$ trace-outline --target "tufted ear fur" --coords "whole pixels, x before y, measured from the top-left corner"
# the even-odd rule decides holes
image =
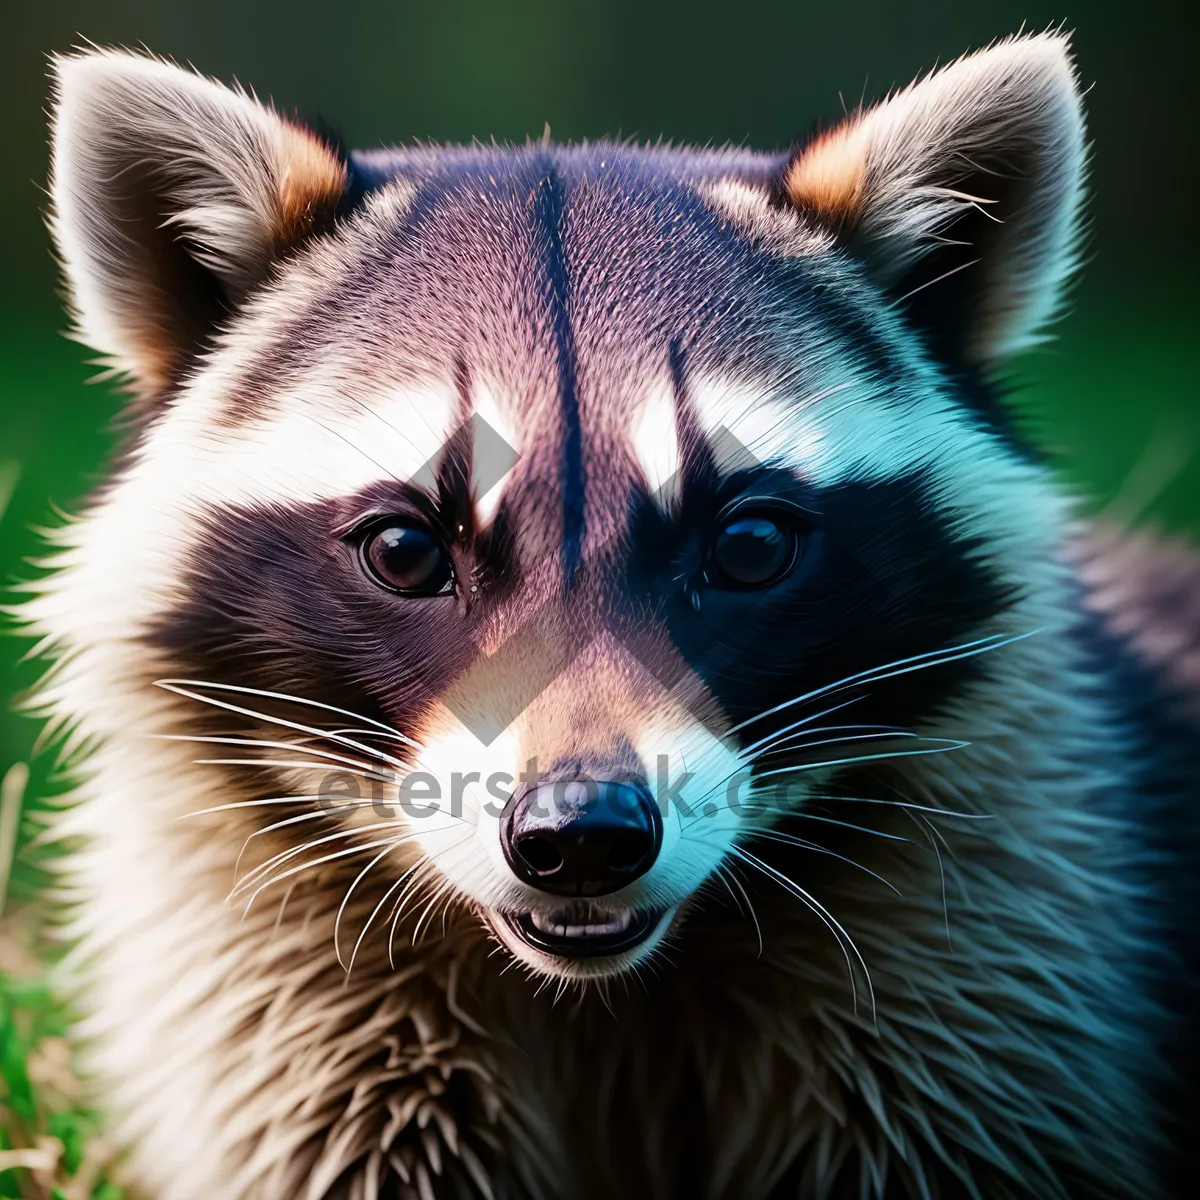
[[[267,277],[276,260],[330,223],[346,186],[346,171],[335,153],[312,133],[250,97],[152,57],[100,50],[54,60],[52,228],[66,275],[79,336],[129,375],[138,391],[149,395],[169,384],[189,357],[206,344],[218,323]]]
[[[1080,97],[1066,37],[1054,33],[1011,38],[925,77],[871,109],[855,113],[793,154],[780,181],[786,200],[834,232],[894,297],[903,297],[913,319],[924,328],[936,352],[955,364],[985,365],[1037,341],[1039,330],[1053,317],[1076,260],[1078,218],[1085,154]]]

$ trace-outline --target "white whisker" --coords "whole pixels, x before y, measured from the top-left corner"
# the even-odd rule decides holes
[[[371,726],[417,749],[424,748],[421,744],[407,737],[388,725],[352,711],[290,694],[210,681],[168,678],[155,681],[155,685],[185,696],[220,707],[229,707],[223,703],[205,695],[183,690],[190,688],[207,688],[283,701],[339,714]],[[234,708],[235,711],[269,720],[275,719],[254,711]],[[326,731],[311,729],[306,731],[320,734]],[[280,719],[274,723],[293,725]],[[304,729],[297,725],[292,727]]]
[[[811,747],[846,744],[864,741],[886,741],[893,738],[903,739],[926,738],[914,732],[880,726],[873,733],[848,734],[844,736],[808,741],[795,741],[796,738],[827,731],[835,727],[818,728],[802,732],[782,742],[769,746],[760,753],[759,757],[777,753],[785,748],[791,750],[801,750]],[[846,726],[845,729],[858,728],[872,728],[868,726]],[[883,733],[878,730],[889,730]]]
[[[962,812],[921,805],[905,801],[834,794],[821,794],[805,798],[834,802],[844,802],[882,805],[940,816],[971,820],[987,820],[994,819],[993,814]]]
[[[227,899],[234,899],[273,865],[284,862],[315,847],[352,837],[358,834],[373,832],[383,829],[401,827],[395,819],[361,826],[344,828],[328,835],[282,851],[253,869],[245,876],[238,880]],[[415,830],[408,835],[415,836]]]
[[[278,912],[273,926],[272,933],[277,933],[282,924],[286,908],[298,881],[293,881],[286,890],[281,900]]]
[[[944,743],[929,749],[858,755],[844,758],[792,765],[754,774],[751,781],[752,789],[750,795],[769,797],[769,793],[755,792],[754,787],[763,779],[787,775],[795,775],[811,771],[866,762],[944,753],[969,746],[969,742],[910,734],[909,737],[920,737],[923,741]],[[747,765],[741,765],[717,782],[691,804],[693,809],[700,809],[706,800],[737,775],[747,769]],[[688,820],[683,826],[686,830],[706,816],[702,813]]]
[[[374,857],[352,882],[343,897],[336,914],[334,923],[333,938],[335,950],[335,956],[339,964],[349,976],[349,969],[342,958],[340,946],[340,925],[346,907],[351,897],[361,880],[369,873],[371,869],[396,848],[396,844],[389,844]]]
[[[301,864],[277,875],[273,876],[259,886],[250,897],[243,914],[243,919],[249,913],[254,901],[263,890],[285,879],[326,863],[371,850],[389,844],[390,839],[382,839],[323,856],[311,862]]]
[[[422,862],[428,859],[427,853],[423,852],[414,864],[400,875],[398,879],[387,890],[369,916],[355,943],[348,963],[344,964],[340,952],[339,935],[340,923],[346,906],[352,893],[361,881],[378,862],[389,854],[401,843],[397,842],[388,846],[368,864],[352,883],[342,901],[335,919],[334,938],[336,957],[349,977],[360,947],[375,917],[391,895]],[[469,831],[451,846],[456,845],[470,835]]]
[[[903,893],[884,877],[862,864],[818,843],[778,830],[767,828],[748,830],[745,835],[748,840],[758,839],[769,840],[798,847],[835,858],[873,877],[886,886],[897,895],[902,897]],[[702,845],[712,844],[701,838],[683,836],[682,840]]]
[[[748,912],[756,930],[758,946],[758,958],[762,956],[764,949],[764,945],[761,927],[752,903],[741,881],[734,872],[731,863],[728,867],[718,864],[717,872],[741,911],[741,904],[733,890],[735,886],[745,902]]]
[[[264,834],[286,827],[318,818],[332,816],[320,810],[314,812],[306,812],[286,818],[259,829],[253,831],[245,838],[236,860],[233,873],[235,880],[238,879],[242,860],[253,839]]]
[[[882,883],[898,896],[902,897],[903,893],[884,877],[862,864],[821,845],[778,830],[767,829],[765,830],[753,830],[747,837],[775,841],[796,846],[836,858],[868,874]]]
[[[354,945],[347,970],[347,976],[351,972],[360,947],[376,917],[396,890],[401,887],[404,883],[420,865],[428,859],[428,855],[423,852],[413,864],[403,872],[387,890],[369,915]],[[391,949],[389,944],[389,962],[394,971],[394,963],[391,959]]]
[[[429,902],[414,927],[411,944],[416,945],[420,937],[423,928],[434,910],[437,901],[447,894],[449,890],[453,888],[453,884],[449,879],[445,879],[434,891]]]
[[[803,718],[771,734],[767,735],[749,746],[741,753],[747,758],[773,741],[814,721],[862,701],[866,695],[859,695]],[[731,732],[736,732],[740,730],[741,726],[735,726]]]
[[[291,795],[275,797],[268,797],[245,801],[231,802],[198,810],[193,810],[176,818],[180,820],[234,810],[283,804],[294,804],[306,801],[320,801],[328,798],[322,795],[315,794],[311,795]]]
[[[906,810],[906,814],[920,829],[923,822],[929,838],[929,843],[935,853],[938,865],[945,926],[948,948],[953,949],[949,919],[945,869],[940,848],[935,837],[933,836],[931,823],[923,816]]]
[[[935,738],[927,738],[923,740],[947,743],[933,748],[907,751],[898,751],[854,756],[774,769],[757,774],[754,781],[777,776],[804,772],[871,761],[876,761],[941,754],[970,746],[970,742]]]
[[[1005,636],[997,634],[942,650],[932,651],[898,660],[854,674],[791,699],[757,714],[726,730],[724,736],[729,737],[747,727],[788,708],[820,696],[827,695],[856,684],[874,682],[988,652],[1036,635],[1040,629],[1017,635]]]
[[[228,759],[198,759],[193,761],[198,765],[229,765],[266,766],[284,768],[328,768],[329,763],[306,760],[284,760],[245,758],[232,758]],[[395,777],[391,775],[384,775],[372,769],[358,769],[346,766],[341,768],[347,773],[381,782],[393,782]]]
[[[347,727],[328,731],[328,735],[356,735],[364,737],[376,737],[387,738],[419,749],[419,745],[403,735],[386,730],[378,730]]]
[[[976,258],[955,266],[932,279],[926,281],[907,292],[893,302],[893,307],[898,309],[907,300],[921,291],[938,283],[972,266],[976,265],[983,260]],[[987,213],[975,203],[969,206],[975,208],[990,219],[997,220],[992,214]]]
[[[224,701],[190,689],[186,680],[158,680],[155,685],[174,694],[230,712],[320,738],[325,738],[380,759],[395,766],[405,766],[404,761],[385,754],[354,739],[304,724]],[[246,693],[303,703],[299,698],[227,685],[204,684],[240,693]],[[314,707],[328,709],[353,717],[358,715],[315,702],[308,702]],[[418,750],[424,747],[405,738],[405,743]],[[368,724],[377,724],[368,718],[356,717]],[[402,735],[383,727],[385,731]]]
[[[394,971],[393,943],[397,926],[408,900],[417,890],[425,880],[425,876],[433,870],[432,860],[425,854],[414,866],[411,879],[408,884],[397,898],[390,922],[388,942],[389,963]]]
[[[166,734],[148,735],[158,740],[279,749],[312,755],[331,761],[346,764],[370,771],[374,769],[370,764],[308,745],[304,746],[286,742],[245,738],[229,736]]]
[[[852,962],[850,956],[851,950],[861,966],[866,980],[874,1023],[876,1010],[873,985],[867,965],[852,938],[826,908],[809,893],[788,877],[750,853],[738,847],[732,847],[732,852],[776,880],[809,907],[826,925],[834,935],[845,958],[850,978],[853,1008],[857,1013],[857,990]]]
[[[898,841],[913,845],[917,844],[911,839],[903,836],[814,813],[808,812],[801,808],[789,814],[789,819],[799,819],[810,820],[834,825],[854,831],[888,840]],[[806,796],[804,800],[822,799],[818,796]]]

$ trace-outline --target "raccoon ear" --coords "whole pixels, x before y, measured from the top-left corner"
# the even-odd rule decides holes
[[[221,320],[268,276],[276,260],[331,222],[347,181],[346,170],[334,152],[309,130],[284,118],[255,99],[157,59],[121,52],[97,51],[53,60],[54,83],[51,227],[67,279],[78,335],[130,376],[137,391],[149,395],[167,386],[190,356],[207,343]]]
[[[985,365],[1036,342],[1040,328],[1055,315],[1063,288],[1077,262],[1078,222],[1085,154],[1080,98],[1067,38],[1054,33],[1008,39],[925,77],[871,109],[854,114],[792,155],[780,181],[786,200],[827,228],[866,263],[874,278],[906,307],[911,319],[924,328],[935,352],[956,364]]]

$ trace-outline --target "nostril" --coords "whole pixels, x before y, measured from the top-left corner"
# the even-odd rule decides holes
[[[640,833],[619,834],[614,837],[606,856],[606,864],[609,870],[618,873],[629,873],[638,869],[642,864],[653,843],[651,838],[644,836]]]
[[[514,845],[516,852],[525,863],[540,876],[553,874],[562,869],[564,860],[559,848],[550,837],[538,834],[531,834],[516,839]]]
[[[662,818],[645,784],[608,781],[585,785],[583,781],[571,780],[567,783],[588,787],[584,803],[567,803],[567,788],[545,783],[514,794],[501,818],[500,843],[506,861],[520,883],[547,893],[566,896],[602,896],[627,886],[651,869],[662,842]]]

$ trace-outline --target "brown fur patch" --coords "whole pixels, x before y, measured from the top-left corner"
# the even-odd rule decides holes
[[[850,225],[856,220],[861,210],[866,163],[866,140],[859,135],[861,126],[855,122],[844,124],[822,135],[788,166],[783,183],[787,196],[798,208],[808,211],[833,224]]]
[[[276,244],[286,250],[328,225],[346,188],[347,174],[345,167],[328,148],[306,129],[286,122],[281,129],[278,167],[278,222],[276,230]]]

